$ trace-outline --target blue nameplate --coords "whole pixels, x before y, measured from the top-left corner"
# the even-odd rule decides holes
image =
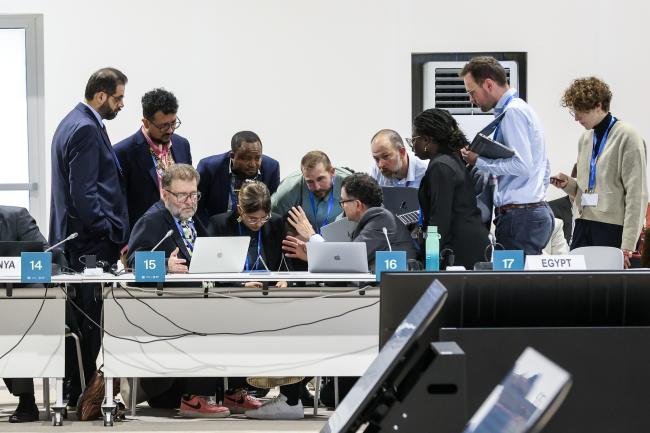
[[[524,270],[524,254],[523,250],[495,250],[493,254],[493,270],[509,271],[516,270]]]
[[[375,261],[376,281],[381,281],[381,273],[385,272],[407,271],[407,256],[405,251],[377,251]]]
[[[52,256],[50,252],[21,252],[21,283],[51,283],[52,265]]]
[[[135,253],[135,278],[136,282],[165,282],[166,264],[165,253],[162,251],[147,252],[139,251]]]

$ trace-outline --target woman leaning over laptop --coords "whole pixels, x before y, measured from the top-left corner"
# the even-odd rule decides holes
[[[242,186],[238,195],[238,203],[236,209],[210,218],[207,229],[209,236],[250,236],[250,242],[244,271],[274,271],[288,270],[283,262],[282,241],[286,234],[282,216],[271,213],[271,205],[270,192],[264,183],[257,181],[246,181]],[[262,287],[262,282],[246,282],[245,287]],[[280,281],[276,283],[276,287],[287,287],[287,281]]]

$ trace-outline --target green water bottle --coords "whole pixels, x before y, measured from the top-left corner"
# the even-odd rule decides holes
[[[439,242],[440,236],[437,231],[437,226],[427,226],[427,235],[425,243],[425,267],[426,271],[440,271],[439,248]]]

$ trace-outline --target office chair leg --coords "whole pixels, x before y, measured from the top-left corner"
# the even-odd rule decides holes
[[[314,388],[315,388],[314,401],[313,406],[314,404],[314,409],[313,413],[316,417],[318,413],[318,405],[320,390],[320,386],[321,378],[318,376],[314,377],[315,381]]]
[[[51,414],[50,411],[50,397],[49,378],[43,378],[43,402],[45,409],[46,419],[49,419]]]
[[[337,375],[335,378],[334,376],[334,408],[336,409],[338,405],[339,401],[339,379]]]
[[[130,403],[131,409],[131,415],[135,417],[137,405],[137,392],[139,384],[139,378],[135,377],[133,379],[132,377],[131,395],[131,399]]]
[[[82,358],[79,338],[74,332],[70,332],[69,336],[73,338],[75,342],[77,358],[78,366],[79,366],[81,391],[83,392],[86,386],[85,375]]]

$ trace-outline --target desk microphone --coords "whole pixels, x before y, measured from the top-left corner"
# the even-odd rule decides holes
[[[77,237],[79,233],[75,232],[74,232],[66,238],[55,244],[46,249],[44,252],[48,252],[52,250],[62,244]]]
[[[388,246],[390,251],[392,252],[392,249],[390,241],[388,236],[388,232],[386,227],[382,227],[382,230],[384,234],[387,241]]]
[[[155,251],[162,242],[168,238],[173,234],[173,229],[170,229],[163,237],[151,250],[151,252]]]

